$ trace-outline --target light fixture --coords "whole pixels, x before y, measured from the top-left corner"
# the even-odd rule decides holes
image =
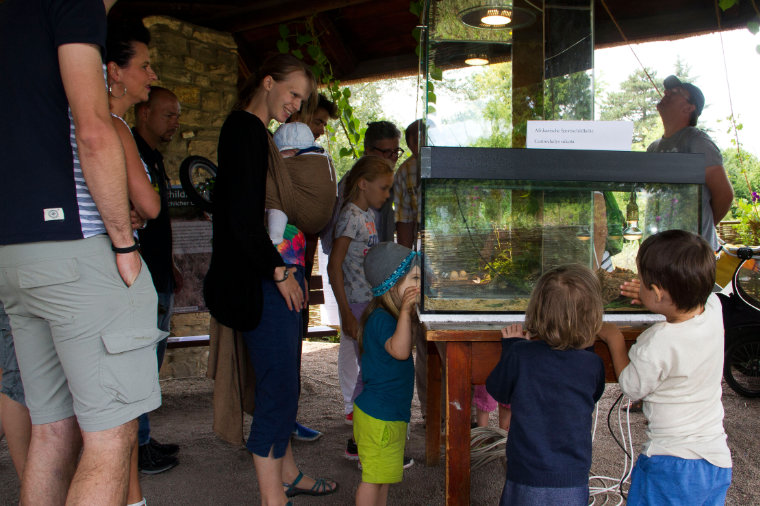
[[[535,12],[526,8],[513,6],[511,1],[506,0],[477,0],[478,5],[464,9],[458,12],[458,16],[462,23],[471,27],[490,30],[507,29],[513,30],[519,28],[530,25],[535,21],[536,17]]]
[[[509,24],[512,20],[512,14],[511,10],[505,9],[493,8],[495,9],[488,9],[485,16],[481,17],[481,22],[487,25],[492,26],[503,26]]]
[[[469,54],[464,62],[468,65],[475,66],[479,66],[488,65],[489,61],[486,55],[482,54]]]
[[[624,239],[631,241],[640,240],[644,233],[638,228],[639,214],[639,210],[636,201],[636,194],[634,189],[630,195],[629,201],[626,208],[626,216],[627,226],[623,232]]]

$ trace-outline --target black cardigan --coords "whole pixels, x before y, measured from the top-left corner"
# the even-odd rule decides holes
[[[213,218],[212,255],[208,272],[204,282],[204,296],[211,315],[222,324],[241,331],[253,330],[259,323],[262,311],[262,279],[272,279],[275,267],[283,266],[284,262],[267,234],[264,214],[266,178],[268,163],[268,131],[258,117],[245,111],[234,111],[226,119],[221,130],[218,148],[218,172],[213,190]]]

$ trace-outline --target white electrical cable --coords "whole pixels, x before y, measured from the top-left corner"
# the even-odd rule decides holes
[[[601,502],[601,506],[605,506],[612,500],[615,506],[621,506],[624,501],[622,490],[624,484],[629,484],[631,472],[634,464],[634,454],[631,428],[630,423],[630,401],[623,396],[622,402],[618,403],[618,428],[622,446],[625,450],[623,464],[623,470],[619,478],[591,474],[589,478],[589,486],[590,506],[597,505],[597,497]],[[599,412],[598,404],[595,409],[594,421],[592,433],[592,443],[595,438]],[[625,428],[623,426],[623,401],[626,405]],[[601,485],[596,487],[590,484],[597,480]]]

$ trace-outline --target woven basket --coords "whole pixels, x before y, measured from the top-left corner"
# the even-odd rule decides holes
[[[739,240],[738,234],[735,227],[739,224],[739,220],[732,220],[730,221],[722,221],[717,225],[717,229],[719,237],[724,241],[729,244],[738,244]]]

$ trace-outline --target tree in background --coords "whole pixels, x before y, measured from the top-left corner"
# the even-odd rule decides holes
[[[401,121],[397,118],[391,117],[387,111],[383,111],[381,98],[396,93],[415,93],[417,77],[399,78],[359,83],[346,86],[350,91],[353,116],[358,122],[362,140],[368,123],[383,120],[392,121],[402,133],[400,144],[409,154],[408,146],[406,146],[403,133],[410,120]],[[329,123],[326,132],[328,141],[324,143],[324,138],[320,139],[323,146],[327,148],[334,162],[339,179],[352,167],[356,160],[349,156],[341,156],[341,150],[347,149],[348,143],[343,129],[334,127]],[[363,144],[358,147],[359,152],[363,154]]]
[[[753,200],[750,187],[756,192],[760,192],[760,159],[754,155],[742,149],[730,148],[722,151],[724,168],[726,169],[729,179],[733,186],[735,195],[735,201],[741,198],[751,201]],[[732,208],[732,215],[737,216],[737,212],[735,204]]]
[[[462,87],[467,90],[471,98],[488,97],[481,111],[483,118],[489,121],[491,128],[491,134],[476,141],[475,145],[482,147],[511,147],[512,135],[512,75],[511,64],[503,63],[489,66],[469,80]],[[477,115],[477,111],[473,110],[473,114]]]
[[[545,82],[545,101],[544,105],[545,119],[556,120],[592,120],[592,109],[594,98],[591,93],[592,84],[590,75],[585,72],[578,72],[573,74],[556,77]]]
[[[656,107],[660,97],[649,80],[644,70],[640,69],[629,75],[627,79],[620,84],[620,91],[611,91],[602,99],[600,120],[625,120],[632,121],[634,125],[632,150],[637,151],[645,151],[649,144],[662,135],[663,130]],[[660,82],[655,71],[647,68],[649,74],[655,82]]]

